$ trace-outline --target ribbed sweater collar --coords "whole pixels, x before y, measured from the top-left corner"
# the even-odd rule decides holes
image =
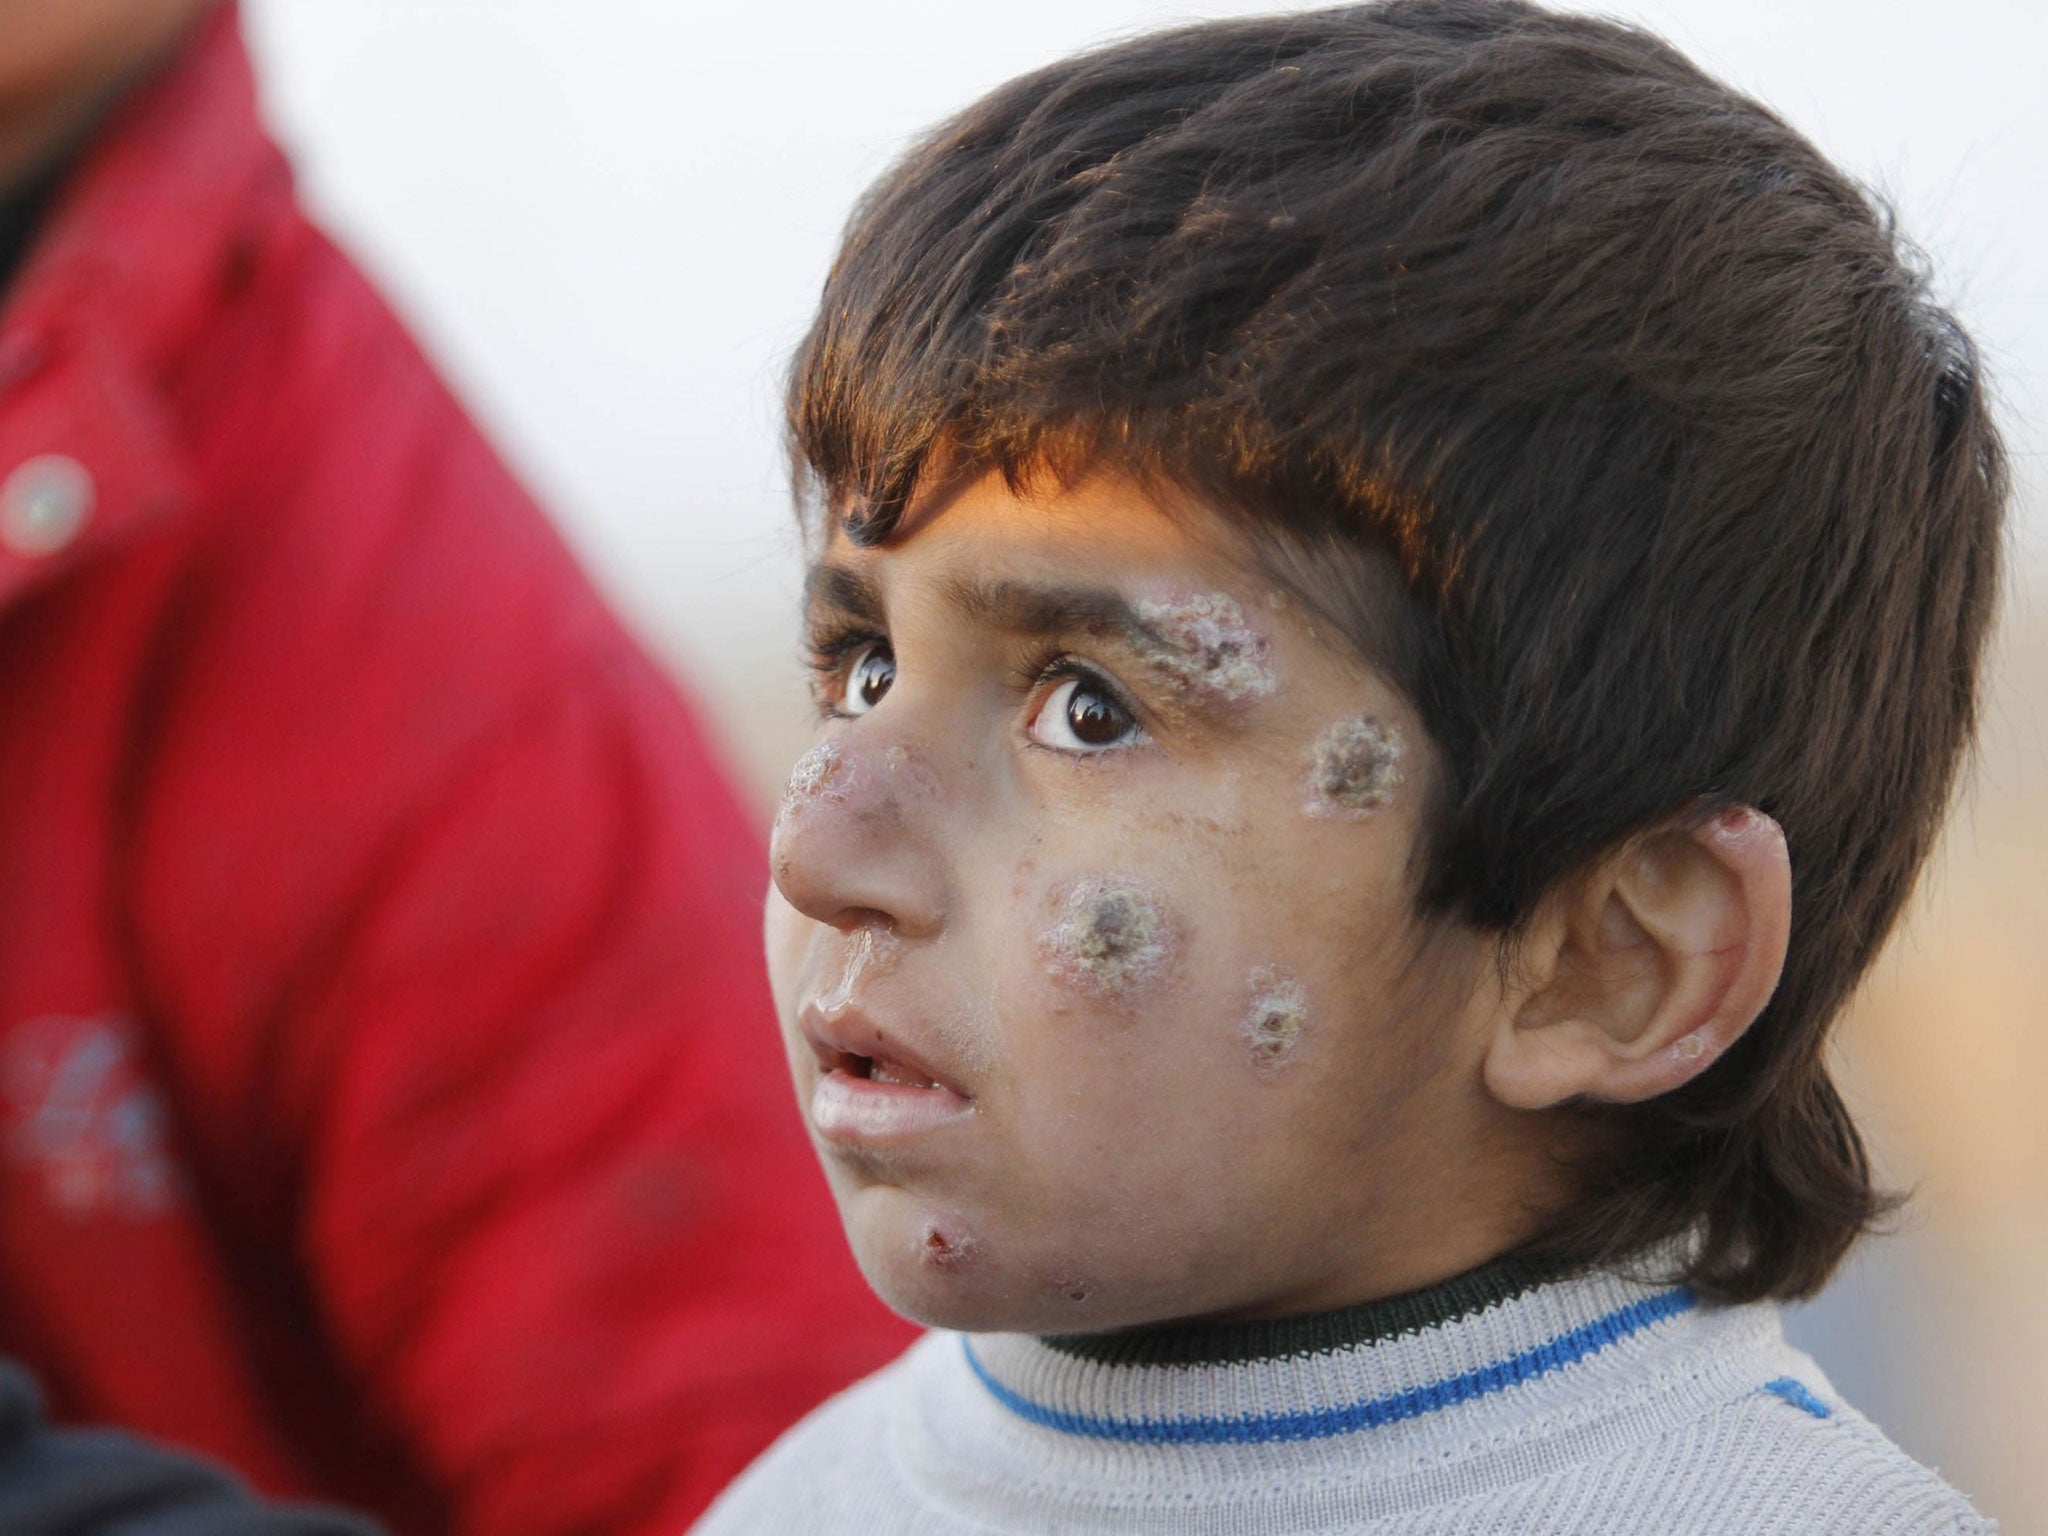
[[[1220,1445],[1314,1441],[1433,1415],[1561,1372],[1694,1307],[1694,1296],[1682,1287],[1608,1274],[1564,1276],[1510,1258],[1418,1292],[1318,1316],[1272,1322],[1076,1337],[985,1336],[961,1341],[967,1364],[983,1387],[1008,1413],[1046,1430],[1101,1443]]]

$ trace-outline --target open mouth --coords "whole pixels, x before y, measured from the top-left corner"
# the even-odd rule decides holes
[[[830,1012],[808,1004],[800,1014],[800,1027],[813,1052],[819,1074],[810,1092],[809,1117],[814,1131],[827,1143],[868,1148],[902,1147],[973,1120],[978,1113],[972,1092],[941,1075],[945,1064],[929,1065],[912,1049],[855,1006]]]
[[[972,1098],[906,1053],[899,1054],[865,1018],[840,1019],[839,1039],[821,1038],[821,1032],[809,1034],[820,1072],[810,1095],[810,1120],[815,1131],[828,1143],[871,1148],[905,1145],[973,1118],[976,1110]]]
[[[940,1086],[935,1079],[899,1062],[883,1057],[841,1053],[830,1069],[842,1073],[849,1077],[877,1084],[900,1086],[918,1089],[934,1089]]]

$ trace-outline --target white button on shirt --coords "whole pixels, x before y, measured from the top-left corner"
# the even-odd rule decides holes
[[[30,458],[13,469],[0,484],[0,544],[20,557],[50,556],[69,544],[89,520],[95,500],[95,485],[91,473],[75,459],[61,454],[46,454]]]

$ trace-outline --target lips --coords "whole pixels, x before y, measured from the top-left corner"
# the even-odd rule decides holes
[[[813,1128],[826,1142],[870,1147],[911,1141],[973,1116],[973,1099],[901,1042],[894,1040],[864,1015],[852,1009],[834,1010],[829,1016],[815,1007],[805,1008],[800,1019],[801,1029],[817,1060],[820,1074],[811,1096],[810,1117]]]
[[[844,1070],[854,1077],[876,1084],[932,1089],[938,1086],[935,1080],[886,1058],[855,1057]]]

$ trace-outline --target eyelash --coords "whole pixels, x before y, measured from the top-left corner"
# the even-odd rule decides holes
[[[870,629],[848,625],[814,631],[807,636],[806,643],[808,666],[816,673],[827,674],[842,666],[848,657],[862,646],[876,642],[887,643],[887,636]]]
[[[1128,693],[1097,668],[1085,663],[1063,648],[1049,645],[1017,664],[1011,672],[1021,692],[1034,693],[1047,686],[1074,679],[1086,682],[1117,704],[1143,731],[1150,732],[1146,713]],[[812,692],[822,716],[839,719],[840,713],[829,701],[836,696],[848,663],[862,649],[872,644],[888,645],[887,635],[852,624],[816,630],[807,639],[807,663],[812,676]]]
[[[1035,658],[1014,668],[1014,674],[1024,691],[1033,692],[1050,685],[1070,680],[1083,681],[1112,701],[1142,729],[1146,729],[1145,714],[1127,692],[1096,667],[1059,648],[1048,646]]]
[[[836,697],[848,663],[861,649],[872,644],[888,644],[887,635],[851,624],[811,631],[806,642],[806,662],[811,675],[811,689],[817,710],[824,718],[841,718],[841,713],[830,701]]]

